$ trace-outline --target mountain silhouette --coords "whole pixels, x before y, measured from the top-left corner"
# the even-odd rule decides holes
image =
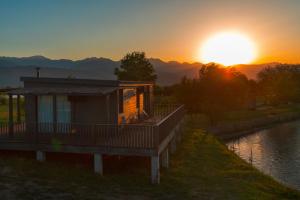
[[[114,61],[110,59],[93,57],[80,60],[58,59],[50,59],[41,55],[26,57],[0,57],[0,88],[5,87],[16,87],[21,86],[21,82],[19,80],[21,76],[35,76],[35,67],[41,67],[40,73],[41,77],[57,77],[64,78],[68,77],[94,79],[116,79],[114,72],[115,68],[120,67],[120,61]],[[184,75],[190,78],[194,78],[198,76],[198,71],[202,64],[197,62],[193,63],[182,63],[174,61],[165,62],[156,58],[150,58],[149,60],[153,65],[158,76],[157,84],[162,85],[171,85],[179,82]],[[255,79],[257,73],[263,68],[272,64],[263,64],[259,65],[236,65],[235,67],[250,78]]]
[[[40,73],[41,77],[59,77],[63,78],[68,77],[98,79],[116,79],[114,72],[115,68],[120,67],[120,61],[116,61],[106,58],[99,58],[93,57],[75,61],[66,59],[61,59],[57,60],[51,59],[38,55],[39,56],[23,57],[0,57],[0,87],[16,87],[21,86],[19,79],[22,76],[35,76],[35,67],[41,67]],[[175,61],[169,62],[165,62],[159,59],[152,59],[151,57],[150,61],[153,65],[158,75],[157,83],[161,85],[170,85],[179,82],[182,76],[193,77],[198,74],[197,72],[201,65],[200,63],[196,64],[183,64]]]

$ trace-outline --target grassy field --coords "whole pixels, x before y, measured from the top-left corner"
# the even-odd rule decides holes
[[[288,188],[278,183],[271,178],[261,173],[249,165],[238,157],[212,136],[195,127],[193,122],[189,122],[184,132],[184,138],[175,155],[171,155],[171,164],[170,169],[161,171],[161,185],[151,185],[149,182],[149,170],[142,167],[136,167],[133,171],[113,173],[107,173],[102,177],[93,173],[92,170],[82,166],[71,166],[67,164],[57,163],[49,161],[44,163],[39,163],[33,159],[29,159],[12,157],[0,157],[0,193],[1,199],[112,199],[173,199],[171,200],[191,199],[300,199],[300,193],[294,190]]]
[[[256,110],[243,110],[233,111],[226,113],[223,120],[225,121],[229,121],[246,120],[251,119],[258,118],[271,115],[278,115],[286,113],[296,112],[300,112],[300,105],[298,104],[286,104],[284,105],[279,105],[275,107],[270,107],[272,106],[267,107],[263,107],[259,108]]]
[[[0,104],[0,123],[4,123],[8,122],[8,105],[6,104]],[[14,117],[15,121],[17,117],[16,106],[16,100],[14,100]],[[24,111],[21,106],[21,118],[24,119]]]
[[[1,104],[0,107],[0,124],[2,122],[6,122],[8,118],[8,106],[6,105]]]

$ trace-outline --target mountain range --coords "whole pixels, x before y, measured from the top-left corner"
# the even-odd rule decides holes
[[[18,87],[22,84],[19,80],[21,76],[36,76],[35,68],[40,66],[40,77],[57,77],[64,78],[68,77],[94,79],[116,79],[114,72],[115,68],[120,67],[120,61],[116,61],[106,58],[97,58],[95,57],[78,60],[59,59],[57,60],[47,58],[43,56],[33,56],[29,57],[0,57],[0,88],[7,87]],[[157,83],[160,85],[171,85],[179,82],[182,77],[185,76],[192,78],[197,77],[200,68],[202,64],[200,63],[182,63],[174,61],[165,62],[159,59],[150,58],[150,61],[154,67],[158,77]],[[245,74],[250,78],[255,79],[258,72],[263,68],[271,64],[262,64],[258,65],[240,65],[234,66],[240,71]]]

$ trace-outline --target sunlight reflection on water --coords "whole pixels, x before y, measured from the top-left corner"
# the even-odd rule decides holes
[[[258,131],[252,134],[236,139],[234,139],[228,142],[227,143],[228,148],[232,150],[243,159],[252,164],[263,172],[272,176],[279,181],[296,188],[300,190],[300,121],[295,121],[293,122],[281,124],[265,130]]]

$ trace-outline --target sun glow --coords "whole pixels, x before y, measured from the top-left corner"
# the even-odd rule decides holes
[[[227,66],[237,64],[247,64],[251,62],[255,59],[256,55],[256,49],[254,43],[246,36],[242,34],[235,32],[223,32],[215,35],[210,38],[205,42],[201,48],[200,53],[200,58],[202,62],[206,63],[211,62],[215,62]]]

